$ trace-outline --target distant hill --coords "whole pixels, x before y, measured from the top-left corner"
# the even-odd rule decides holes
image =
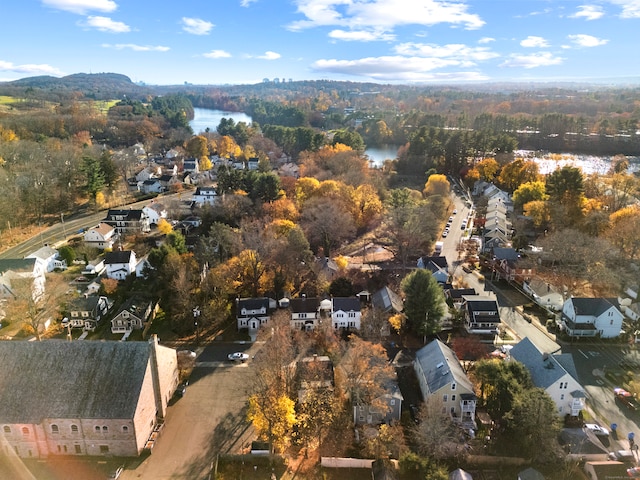
[[[126,75],[114,73],[98,73],[94,74],[78,73],[62,77],[44,76],[29,77],[17,80],[5,82],[0,82],[0,93],[13,94],[28,89],[37,90],[43,93],[51,93],[55,92],[63,96],[65,92],[82,92],[86,97],[97,99],[105,99],[118,98],[126,95],[135,97],[148,94],[150,89],[133,83]]]

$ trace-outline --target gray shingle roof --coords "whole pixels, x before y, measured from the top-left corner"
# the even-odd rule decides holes
[[[361,309],[360,300],[355,297],[335,297],[332,299],[333,303],[333,311],[343,311],[347,312],[352,311],[359,312]]]
[[[49,340],[38,342],[16,341],[0,341],[0,406],[0,423],[40,423],[43,418],[79,418],[83,419],[122,418],[133,418],[150,356],[151,345],[147,342],[89,341],[78,341]]]
[[[570,299],[574,306],[574,310],[577,315],[592,315],[597,317],[608,310],[613,306],[618,308],[618,301],[614,299],[598,298],[581,298],[575,297]]]
[[[402,312],[404,308],[404,304],[401,297],[387,286],[386,286],[373,294],[371,301],[374,308],[378,308],[386,312],[391,311],[398,313]]]
[[[0,259],[0,273],[8,271],[27,271],[29,272],[33,271],[37,258],[25,258],[23,259]]]
[[[305,313],[318,312],[320,304],[320,299],[316,297],[308,298],[304,297],[302,298],[291,298],[289,301],[290,308],[293,313]]]
[[[439,340],[435,340],[419,350],[416,354],[416,361],[420,363],[422,369],[425,375],[425,379],[429,390],[432,393],[436,392],[444,386],[454,382],[463,387],[463,389],[473,392],[473,386],[463,369],[455,353],[447,346]]]
[[[117,251],[108,252],[105,256],[105,265],[122,264],[129,263],[130,261],[132,251],[128,250],[121,251],[115,250]]]
[[[518,361],[527,367],[531,375],[533,383],[538,387],[546,389],[565,375],[568,374],[573,377],[577,382],[578,377],[572,355],[568,354],[553,355],[549,354],[545,355],[533,344],[529,338],[525,338],[512,347],[510,353],[511,357]]]

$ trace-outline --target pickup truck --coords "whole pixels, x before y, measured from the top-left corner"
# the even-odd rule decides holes
[[[614,390],[614,395],[616,400],[626,406],[629,410],[634,411],[640,410],[640,404],[635,396],[629,392],[617,386]]]

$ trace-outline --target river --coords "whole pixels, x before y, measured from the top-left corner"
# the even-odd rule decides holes
[[[579,155],[566,153],[562,154],[540,154],[535,152],[520,150],[515,155],[534,160],[540,166],[540,173],[547,174],[558,168],[568,165],[578,167],[587,175],[594,173],[605,174],[609,171],[612,157],[606,156],[600,156]],[[195,108],[193,121],[188,122],[196,135],[208,129],[215,132],[222,118],[230,118],[237,122],[252,123],[252,117],[242,112],[231,112],[220,110],[200,108]],[[395,145],[383,145],[375,147],[367,147],[364,153],[369,157],[371,166],[379,169],[387,159],[395,160],[399,146]],[[628,157],[630,162],[629,173],[640,171],[640,157]]]

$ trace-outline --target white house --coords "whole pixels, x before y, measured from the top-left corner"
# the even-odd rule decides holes
[[[166,219],[168,214],[166,208],[162,203],[158,202],[153,202],[142,209],[144,213],[148,218],[150,225],[157,225],[160,219]]]
[[[358,330],[360,329],[361,319],[361,307],[359,299],[355,297],[334,297],[332,300],[332,309],[330,314],[332,326],[335,330],[341,329]]]
[[[15,291],[16,283],[25,279],[31,279],[31,290],[33,298],[36,299],[44,293],[46,280],[45,276],[46,270],[46,264],[41,258],[31,258],[21,259],[0,259],[0,298],[11,298],[15,297]]]
[[[128,251],[116,251],[108,252],[105,257],[106,274],[108,278],[119,280],[123,280],[136,271],[137,262],[135,252],[126,250]]]
[[[472,385],[453,350],[439,340],[434,340],[418,351],[414,361],[414,368],[422,395],[424,401],[434,396],[442,401],[442,413],[449,416],[452,420],[465,426],[474,427],[477,398]]]
[[[623,319],[623,315],[619,309],[617,299],[593,298],[570,298],[563,304],[561,319],[561,325],[568,335],[572,337],[587,337],[614,338],[619,336],[621,332]]]
[[[462,306],[464,313],[466,330],[470,333],[479,334],[496,334],[501,321],[497,302],[495,298],[484,295],[463,295],[462,300]]]
[[[56,269],[66,269],[67,267],[66,260],[59,258],[57,250],[49,246],[43,246],[43,247],[32,253],[25,258],[39,258],[45,263],[47,272],[51,272]]]
[[[269,319],[269,298],[264,297],[262,298],[249,298],[237,299],[236,304],[237,329],[247,328],[250,334],[256,332],[259,328],[267,323]]]
[[[115,227],[103,222],[98,225],[87,230],[84,235],[84,242],[89,246],[104,250],[105,249],[112,249],[117,237]]]
[[[585,393],[577,378],[577,371],[571,354],[555,354],[543,353],[532,343],[530,339],[526,337],[510,349],[510,358],[521,363],[529,370],[533,383],[538,387],[544,389],[553,400],[557,407],[557,413],[561,416],[569,415],[575,417],[585,408]]]
[[[291,316],[290,325],[291,329],[309,331],[313,330],[319,325],[320,317],[320,298],[311,298],[303,297],[301,298],[297,298],[289,299],[289,305],[291,312]]]
[[[206,204],[213,205],[217,199],[217,193],[215,187],[197,187],[196,191],[191,200],[200,206]]]

